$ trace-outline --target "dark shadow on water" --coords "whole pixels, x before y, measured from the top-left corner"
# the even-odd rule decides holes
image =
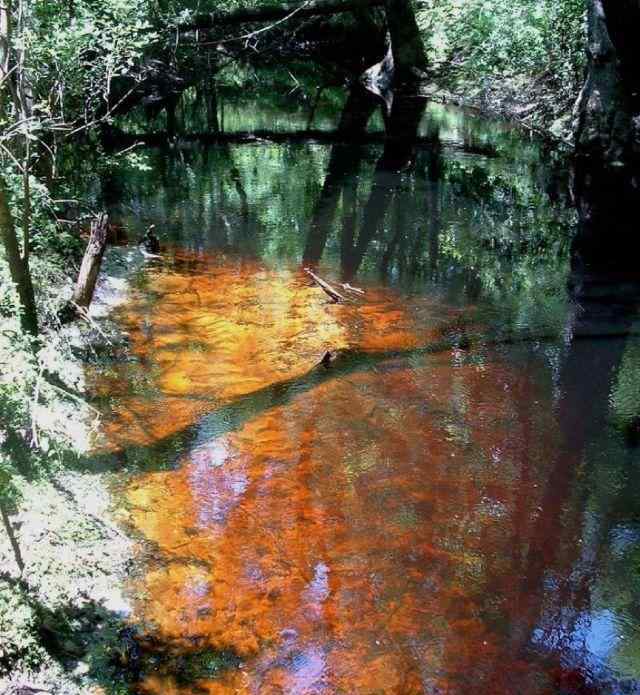
[[[327,241],[334,228],[334,219],[342,195],[346,213],[353,221],[355,215],[354,206],[353,179],[357,176],[364,153],[362,145],[356,142],[337,143],[332,147],[324,183],[313,211],[303,257],[303,264],[313,266],[318,264],[324,252]],[[367,124],[376,109],[382,108],[382,104],[376,96],[358,84],[351,89],[343,110],[337,132],[347,141],[356,140],[366,132]]]

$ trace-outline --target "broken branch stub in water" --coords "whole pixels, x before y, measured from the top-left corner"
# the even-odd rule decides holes
[[[83,308],[88,308],[92,300],[102,260],[107,243],[108,217],[106,213],[101,213],[92,221],[90,237],[82,262],[72,299],[75,304]]]
[[[104,212],[97,215],[91,224],[90,238],[85,251],[71,300],[65,304],[59,313],[59,320],[64,323],[79,317],[87,318],[89,307],[92,301],[108,239],[108,215]]]
[[[327,282],[317,275],[309,268],[304,268],[304,272],[311,277],[318,286],[336,303],[347,301],[346,297],[339,292]]]
[[[163,257],[159,254],[160,248],[160,243],[154,232],[155,228],[155,224],[151,224],[148,228],[139,243],[139,250],[144,257],[148,259],[160,259]]]
[[[363,289],[359,288],[353,286],[348,283],[342,283],[342,287],[345,291],[354,293],[361,296],[365,295],[365,291]]]
[[[323,366],[327,369],[330,367],[333,359],[332,353],[328,350],[324,355],[320,363]]]

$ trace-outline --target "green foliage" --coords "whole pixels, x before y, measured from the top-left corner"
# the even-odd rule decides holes
[[[640,411],[640,344],[633,342],[626,350],[615,386],[612,393],[611,400],[614,422],[623,429],[632,426]]]
[[[36,668],[46,656],[38,638],[38,615],[31,602],[26,599],[23,591],[15,590],[4,584],[0,583],[0,676],[7,675],[19,664],[24,668]]]
[[[14,490],[11,482],[15,474],[30,477],[42,476],[58,467],[66,456],[82,452],[88,445],[87,423],[91,421],[89,410],[71,391],[81,385],[82,377],[81,366],[72,356],[70,346],[62,337],[54,333],[48,336],[47,344],[35,353],[29,340],[19,332],[17,321],[3,319],[0,337],[0,477],[0,495],[11,495]]]
[[[85,0],[71,4],[57,0],[35,3],[31,16],[20,37],[20,41],[27,47],[28,65],[35,86],[37,111],[42,116],[73,122],[83,117],[90,119],[94,113],[104,111],[108,105],[113,81],[122,75],[139,72],[142,53],[154,38],[147,20],[147,2],[143,0],[111,0],[107,3],[99,3]]]
[[[513,100],[525,102],[528,98],[542,113],[540,117],[549,121],[568,112],[574,103],[584,79],[585,57],[585,0],[444,0],[426,0],[420,6],[419,18],[431,55],[443,78],[453,87],[471,86],[488,92],[493,88],[503,93],[511,91]]]
[[[18,318],[18,305],[7,267],[0,249],[0,495],[6,497],[15,495],[14,475],[35,477],[51,472],[68,454],[80,452],[87,446],[87,433],[85,423],[90,421],[88,409],[73,393],[82,389],[82,370],[80,362],[74,357],[70,339],[60,332],[57,315],[69,292],[81,243],[79,239],[55,226],[51,212],[53,204],[47,188],[34,178],[31,187],[31,234],[32,240],[31,271],[35,281],[37,303],[43,335],[37,341],[22,332]],[[9,185],[12,211],[17,220],[22,216],[21,180],[10,173],[5,178]]]

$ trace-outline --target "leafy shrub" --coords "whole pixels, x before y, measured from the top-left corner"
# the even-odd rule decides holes
[[[21,591],[15,591],[7,585],[0,583],[0,676],[7,675],[19,665],[25,668],[36,668],[47,656],[39,643],[38,630],[38,619],[37,612]]]
[[[433,0],[426,0],[420,4],[419,20],[429,47],[432,61],[439,68],[444,79],[454,85],[488,86],[492,80],[500,80],[503,87],[505,79],[517,80],[515,91],[522,87],[546,86],[548,104],[540,104],[549,111],[548,118],[555,118],[571,109],[584,80],[586,32],[585,13],[587,7],[584,0]]]

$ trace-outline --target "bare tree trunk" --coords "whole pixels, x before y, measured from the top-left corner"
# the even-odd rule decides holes
[[[636,0],[588,0],[588,35],[587,52],[589,61],[587,78],[575,109],[576,150],[581,157],[616,165],[637,164],[640,157],[640,76],[638,72],[640,49],[636,34],[640,25],[640,2]]]
[[[28,260],[21,256],[15,225],[8,203],[8,195],[4,181],[0,176],[0,237],[2,241],[12,280],[17,289],[21,314],[20,318],[23,330],[35,336],[38,332],[37,314],[33,288],[29,267]]]
[[[24,205],[24,216],[22,221],[23,235],[23,249],[21,254],[15,223],[9,207],[9,195],[4,181],[0,176],[0,233],[12,280],[16,287],[20,303],[21,323],[23,330],[35,336],[38,332],[37,314],[33,287],[29,266],[30,187],[28,177],[29,149],[26,143],[23,159],[25,170],[23,181]],[[11,56],[12,44],[12,9],[11,0],[0,0],[0,115],[5,115],[7,106],[7,94],[10,96],[16,110],[16,117],[24,118],[30,114],[27,110],[31,102],[26,99],[31,93],[24,79],[24,48],[20,53],[20,60],[15,67],[17,74],[12,74],[12,60]],[[21,17],[24,8],[20,5]]]
[[[2,518],[3,524],[9,540],[20,575],[21,577],[24,572],[25,565],[21,550],[10,521],[9,515],[2,498],[0,495],[0,515]]]
[[[0,116],[4,113],[6,100],[5,96],[10,88],[9,76],[10,64],[11,21],[11,4],[10,0],[0,0]]]
[[[387,24],[391,40],[391,48],[393,56],[394,84],[398,86],[405,85],[409,86],[414,85],[424,78],[428,67],[428,63],[421,35],[417,23],[411,0],[385,0],[385,4]]]
[[[92,300],[107,242],[108,217],[106,213],[102,213],[92,222],[90,239],[84,255],[73,296],[73,302],[82,309],[88,309]]]
[[[640,0],[588,0],[588,75],[575,109],[576,162],[573,191],[578,210],[582,232],[573,240],[574,252],[585,270],[624,277],[635,283],[638,273],[636,260],[639,247],[636,219],[639,200],[640,170],[640,45],[636,35],[640,22]]]

